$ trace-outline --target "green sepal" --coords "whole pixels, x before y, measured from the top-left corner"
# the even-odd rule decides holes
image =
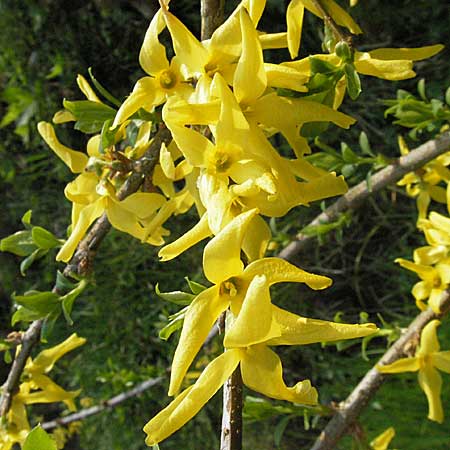
[[[38,248],[38,249],[34,250],[31,254],[22,261],[20,265],[20,271],[23,277],[25,274],[29,267],[37,260],[41,258],[47,254],[48,250]]]
[[[346,77],[347,87],[347,91],[349,95],[352,100],[356,100],[359,96],[361,92],[361,84],[359,76],[353,64],[348,63],[344,65],[344,72]]]
[[[343,60],[343,62],[352,62],[353,58],[352,52],[350,47],[346,41],[340,41],[336,44],[335,48],[335,52],[337,56]]]
[[[166,301],[182,306],[186,306],[190,304],[195,297],[195,295],[181,291],[175,291],[162,293],[159,289],[159,283],[155,287],[155,293],[161,298]]]
[[[44,431],[39,424],[28,434],[22,446],[22,450],[57,450],[57,446],[56,443],[45,430]]]
[[[92,72],[92,68],[90,67],[89,66],[88,71],[89,75],[95,87],[98,91],[106,99],[114,105],[118,107],[122,106],[121,105],[121,102],[102,86],[94,76]]]
[[[199,294],[203,291],[207,289],[207,287],[199,283],[189,279],[188,277],[185,277],[185,279],[188,284],[191,291],[194,295],[198,295]]]
[[[84,290],[87,285],[87,281],[84,279],[77,283],[76,287],[66,294],[60,298],[62,308],[64,316],[69,325],[73,325],[73,321],[71,317],[72,307],[73,309],[73,304],[75,300]]]

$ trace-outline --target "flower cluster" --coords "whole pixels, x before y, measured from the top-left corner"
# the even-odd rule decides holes
[[[19,391],[13,397],[11,407],[6,417],[6,422],[0,425],[0,445],[3,450],[10,450],[16,442],[22,444],[30,431],[30,427],[27,416],[26,405],[41,403],[45,403],[64,402],[67,407],[72,411],[76,409],[74,399],[80,392],[79,390],[75,391],[66,391],[48,377],[47,374],[51,371],[58,360],[67,353],[84,344],[86,340],[73,334],[61,343],[55,346],[42,351],[33,359],[29,358],[26,363],[22,376],[23,380],[19,387]]]
[[[278,258],[264,257],[272,233],[263,217],[281,217],[294,207],[345,193],[348,188],[344,179],[314,166],[303,157],[311,152],[307,137],[317,134],[317,125],[332,123],[346,129],[356,121],[338,110],[346,93],[355,99],[361,90],[359,74],[394,80],[413,77],[412,62],[434,55],[442,46],[434,46],[417,49],[380,49],[369,52],[358,52],[345,41],[329,40],[330,53],[276,64],[265,61],[264,49],[287,49],[293,60],[299,53],[304,9],[322,18],[325,14],[311,0],[291,0],[286,11],[287,30],[282,33],[264,33],[257,29],[265,7],[265,0],[243,0],[209,40],[199,41],[169,9],[169,0],[160,0],[160,7],[146,32],[139,59],[146,76],[138,80],[131,93],[121,105],[103,91],[105,97],[118,107],[117,111],[101,101],[84,78],[78,77],[78,84],[88,100],[79,102],[65,102],[65,110],[54,116],[54,123],[76,120],[76,127],[87,133],[97,133],[87,143],[87,153],[72,150],[59,142],[51,124],[39,123],[39,131],[51,149],[79,176],[66,187],[65,194],[73,204],[71,234],[56,258],[68,262],[82,237],[96,218],[105,213],[113,226],[149,244],[162,245],[169,232],[162,226],[171,215],[183,213],[195,204],[200,220],[181,237],[161,248],[159,255],[163,261],[173,259],[202,240],[211,238],[204,249],[202,270],[212,285],[195,297],[185,311],[182,331],[173,361],[169,393],[176,398],[144,427],[148,445],[156,444],[180,428],[197,413],[238,367],[245,385],[269,397],[305,404],[317,404],[318,395],[308,379],[289,387],[284,383],[280,359],[271,347],[279,345],[298,345],[362,337],[376,332],[375,324],[348,325],[301,317],[271,304],[270,286],[282,282],[304,283],[316,291],[332,284],[330,278],[306,272]],[[171,133],[172,141],[161,145],[150,186],[123,199],[116,194],[156,138],[152,133],[161,120]],[[194,384],[180,393],[184,378],[213,325],[222,313],[226,313],[226,328],[223,338],[225,352],[210,363]],[[348,14],[332,0],[322,0],[322,5],[335,22],[353,33],[361,33],[360,28]],[[282,135],[292,149],[290,157],[281,155],[272,144],[271,136]],[[170,36],[174,55],[171,59],[159,36],[166,28]]]

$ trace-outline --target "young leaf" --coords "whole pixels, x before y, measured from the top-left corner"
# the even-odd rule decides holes
[[[364,131],[360,133],[359,139],[359,143],[362,153],[367,155],[370,156],[375,157],[375,155],[372,150],[366,133]]]
[[[42,249],[48,250],[62,245],[62,241],[55,237],[52,233],[45,229],[39,226],[34,226],[32,230],[32,238],[35,244]]]
[[[60,300],[59,296],[55,293],[48,291],[42,292],[36,291],[32,291],[21,296],[12,295],[13,300],[18,304],[28,309],[29,310],[41,315],[41,318],[54,310],[57,305],[59,305]]]
[[[418,92],[423,101],[428,101],[425,90],[425,78],[424,80],[423,78],[419,80],[417,87]]]
[[[44,256],[47,254],[48,250],[41,249],[37,249],[21,262],[20,267],[20,271],[23,276],[25,276],[25,274],[28,269],[33,263],[35,261]]]
[[[74,300],[81,294],[85,288],[87,284],[86,280],[82,280],[76,285],[77,286],[64,296],[60,297],[60,301],[62,302],[62,308],[65,318],[69,325],[73,325],[73,321],[70,316],[72,311]]]
[[[102,94],[104,98],[111,102],[115,106],[119,107],[121,106],[121,102],[102,86],[94,76],[92,72],[92,68],[90,67],[89,66],[88,71],[89,75],[94,85],[98,91]]]
[[[274,441],[276,448],[280,447],[282,437],[291,417],[290,416],[286,416],[285,418],[284,416],[276,426],[274,432]]]
[[[191,294],[181,291],[176,291],[168,292],[164,293],[159,290],[159,283],[155,287],[155,292],[158,296],[164,300],[174,303],[181,306],[185,306],[190,304],[195,297],[195,295]]]
[[[171,335],[172,334],[176,331],[182,327],[184,320],[184,314],[180,316],[179,316],[172,320],[165,326],[159,331],[159,338],[163,340],[168,340]]]
[[[38,425],[31,430],[24,442],[22,446],[22,450],[57,450],[56,442]]]
[[[194,295],[198,295],[199,294],[206,289],[206,286],[191,280],[187,277],[185,277],[185,279],[187,282],[191,291]]]
[[[15,233],[0,240],[0,250],[8,252],[15,254],[19,256],[28,256],[36,250],[36,246],[33,241],[30,231],[26,230],[22,230]]]
[[[31,229],[31,224],[32,210],[28,210],[23,216],[21,220],[26,229]]]
[[[352,100],[356,100],[359,96],[361,92],[361,84],[359,76],[353,64],[347,63],[344,67],[345,76],[346,76],[347,87],[347,91],[349,95]]]

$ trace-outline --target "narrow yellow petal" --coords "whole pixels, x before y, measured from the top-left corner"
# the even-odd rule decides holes
[[[246,105],[250,105],[263,94],[267,85],[267,77],[264,68],[264,63],[261,45],[255,28],[245,8],[241,8],[240,13],[240,19],[242,39],[242,52],[234,74],[233,86],[235,95],[239,103]]]
[[[267,247],[272,235],[270,228],[266,222],[261,216],[256,215],[249,225],[248,232],[246,233],[242,244],[242,248],[246,255],[249,263],[264,257]]]
[[[188,77],[202,74],[208,61],[208,53],[206,49],[186,27],[184,24],[167,10],[163,10],[164,19],[170,32],[175,53],[179,59],[181,66],[181,70],[187,69],[187,71],[184,75]]]
[[[145,77],[138,80],[130,96],[126,99],[117,112],[111,128],[115,128],[131,116],[141,108],[142,108],[148,111],[152,111],[157,102],[154,101],[157,99],[156,92],[156,86],[153,78],[149,77]]]
[[[27,363],[25,370],[29,372],[34,372],[47,373],[51,371],[56,361],[69,352],[85,343],[86,339],[77,336],[74,332],[71,336],[59,344],[48,349],[42,351],[29,363]]]
[[[145,218],[151,216],[157,209],[161,207],[165,204],[166,200],[163,195],[156,193],[138,192],[130,195],[122,201],[115,202],[123,209],[134,215],[139,218]]]
[[[288,47],[291,59],[295,59],[298,55],[299,50],[301,41],[301,36],[303,23],[304,9],[304,5],[302,0],[291,0],[288,6],[286,14],[287,28],[287,39]]]
[[[316,290],[326,288],[330,286],[333,281],[329,278],[324,276],[312,274],[301,269],[280,258],[272,257],[268,258],[265,258],[255,261],[246,267],[242,277],[248,280],[251,279],[257,275],[264,274],[267,278],[269,285],[282,282],[298,282],[307,284],[311,288]]]
[[[376,365],[377,370],[382,373],[391,373],[414,372],[420,370],[420,363],[419,359],[414,357],[409,358],[403,358],[399,359],[392,363],[387,365]]]
[[[395,428],[391,427],[387,429],[373,440],[370,443],[370,445],[373,450],[387,450],[390,443],[393,438],[394,438],[395,434]]]
[[[195,384],[184,391],[170,404],[152,419],[144,426],[144,432],[148,435],[146,439],[146,444],[150,446],[162,441],[180,428],[198,413],[198,412],[220,388],[237,367],[241,357],[241,351],[237,349],[227,351],[214,360],[207,366],[198,379]]]
[[[263,344],[259,344],[248,348],[243,357],[241,363],[241,369],[243,381],[246,386],[255,391],[275,399],[285,400],[297,403],[308,404],[316,404],[318,397],[316,389],[312,387],[308,379],[299,383],[292,387],[287,387],[282,378],[282,366],[279,357],[271,350]]]
[[[296,204],[302,204],[306,205],[314,201],[344,194],[348,191],[348,186],[343,176],[336,176],[335,173],[330,173],[305,183],[299,183],[298,196],[297,194]]]
[[[401,60],[418,61],[429,58],[440,52],[445,46],[441,44],[437,44],[435,45],[427,46],[416,48],[382,48],[374,50],[369,52],[371,57],[375,59],[388,61],[391,60]]]
[[[240,3],[247,9],[253,23],[255,27],[256,28],[263,13],[264,9],[266,5],[266,0],[244,0]]]
[[[56,136],[54,128],[50,123],[44,122],[39,122],[37,127],[39,133],[46,143],[69,168],[74,173],[81,173],[87,164],[88,160],[88,156],[85,154],[71,149],[60,143]]]
[[[401,80],[411,78],[415,76],[415,73],[412,69],[412,61],[406,60],[384,60],[372,58],[371,53],[367,53],[355,52],[355,67],[358,73],[365,75],[375,76],[376,77],[389,80]]]
[[[235,320],[226,332],[223,345],[227,348],[238,347],[246,347],[266,341],[280,336],[280,327],[272,315],[272,307],[269,288],[266,277],[263,275],[259,276],[255,276],[248,287],[241,309]]]
[[[88,100],[91,101],[101,103],[101,102],[90,85],[87,81],[82,75],[78,74],[77,78],[76,80],[79,87],[79,88]]]
[[[444,372],[449,373],[450,373],[450,351],[442,351],[444,352],[439,352],[431,354],[431,360],[433,365],[438,369]]]
[[[322,0],[324,6],[327,11],[334,21],[339,25],[346,27],[351,33],[356,34],[361,34],[362,30],[349,14],[333,0]]]
[[[61,261],[68,262],[72,256],[78,244],[83,237],[87,230],[94,221],[96,219],[104,212],[104,205],[101,198],[97,201],[88,205],[81,210],[78,220],[73,226],[72,232],[67,240],[56,256],[56,261]]]
[[[158,10],[152,19],[146,33],[139,55],[139,62],[144,71],[150,75],[155,75],[161,71],[169,68],[169,63],[166,56],[165,48],[159,41],[158,37],[165,27],[165,22],[161,10]]]
[[[173,180],[175,176],[175,165],[170,152],[168,151],[166,146],[163,142],[160,149],[159,162],[160,164],[162,169],[165,176],[170,179]]]
[[[142,241],[144,241],[146,237],[146,232],[144,228],[138,221],[137,217],[132,214],[128,211],[121,207],[119,202],[116,202],[109,198],[104,200],[108,203],[107,204],[106,213],[111,226],[117,230],[127,233],[136,238]]]
[[[56,124],[60,124],[69,122],[74,121],[76,121],[76,117],[69,111],[65,110],[58,110],[54,115],[52,119],[52,122]]]
[[[442,323],[438,320],[432,320],[424,327],[421,334],[420,345],[417,354],[420,355],[427,355],[435,352],[439,352],[440,348],[439,343],[437,336],[437,327]]]
[[[419,371],[418,379],[419,383],[427,398],[429,407],[428,418],[439,423],[442,423],[444,419],[444,414],[441,401],[442,378],[438,371],[427,364],[424,368]]]
[[[265,63],[264,67],[267,77],[267,85],[271,87],[290,89],[299,92],[306,92],[308,88],[304,85],[308,80],[307,76],[293,68],[276,64]]]
[[[173,259],[202,240],[212,235],[209,227],[207,213],[205,213],[200,219],[195,226],[185,233],[179,238],[173,242],[161,248],[158,254],[162,261],[167,261]]]
[[[214,286],[202,292],[197,296],[189,306],[185,315],[183,326],[178,344],[173,358],[169,390],[169,395],[173,396],[179,391],[182,381],[192,362],[203,344],[212,327],[219,316],[229,306],[229,299],[220,295],[220,290],[218,286]]]
[[[266,345],[304,345],[321,342],[328,342],[347,339],[353,339],[370,335],[378,331],[377,327],[373,324],[344,324],[302,317],[277,307],[273,306],[273,312],[274,320],[281,326],[281,336],[268,341]]]
[[[213,283],[217,284],[230,278],[241,274],[243,270],[243,264],[240,256],[242,244],[245,234],[250,223],[258,212],[258,209],[253,209],[239,215],[235,218],[218,234],[205,246],[203,257],[203,267],[206,278]]]

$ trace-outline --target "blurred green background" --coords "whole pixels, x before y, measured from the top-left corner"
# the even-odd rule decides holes
[[[157,8],[157,1],[131,0],[64,1],[60,0],[0,0],[0,190],[1,194],[0,239],[21,228],[20,219],[28,209],[33,209],[33,222],[64,238],[69,223],[70,205],[63,195],[64,185],[73,178],[62,162],[44,145],[36,131],[37,121],[48,120],[61,107],[62,99],[81,99],[75,80],[78,73],[86,76],[89,67],[106,88],[123,100],[143,73],[138,64],[139,49],[150,19]],[[61,320],[51,339],[56,343],[75,330],[89,342],[73,356],[65,357],[54,371],[54,376],[65,388],[82,388],[82,405],[99,402],[128,389],[151,376],[166,375],[176,343],[176,335],[166,342],[158,339],[158,331],[177,308],[159,299],[153,292],[158,281],[162,291],[185,287],[184,275],[202,283],[200,247],[169,263],[158,263],[157,249],[142,245],[127,235],[113,230],[102,245],[95,262],[94,283],[77,301],[73,316],[75,324],[72,329]],[[424,243],[415,226],[415,202],[393,187],[369,199],[343,227],[331,233],[298,260],[302,268],[331,276],[335,282],[328,291],[314,294],[296,286],[281,285],[274,293],[275,302],[303,315],[330,320],[344,310],[343,321],[357,322],[362,311],[379,324],[378,312],[391,325],[405,326],[416,311],[409,291],[416,278],[392,262],[397,257],[411,258],[413,248]],[[449,44],[449,4],[443,0],[415,1],[362,0],[351,12],[365,33],[355,41],[357,49],[368,50],[380,47],[414,47],[438,43]],[[450,448],[449,417],[441,427],[427,420],[426,400],[413,374],[389,379],[359,421],[371,439],[390,425],[398,430],[392,448],[409,450]],[[341,401],[386,348],[386,342],[378,338],[369,345],[369,361],[363,360],[359,344],[336,352],[336,346],[280,349],[288,383],[308,376],[319,389],[321,402]],[[64,448],[78,450],[145,450],[143,424],[168,402],[166,382],[115,408],[83,421],[79,434],[73,436]],[[374,152],[390,157],[398,155],[396,136],[408,132],[384,117],[382,99],[394,98],[398,88],[416,92],[417,79],[393,83],[363,76],[363,93],[356,102],[345,103],[342,109],[359,120],[349,133],[331,127],[321,139],[338,151],[343,140],[357,154],[361,152],[357,139],[364,130]],[[281,413],[277,402],[248,402],[244,438],[244,450],[295,449],[308,448],[326,421],[311,421],[305,431],[303,414],[289,406]],[[56,267],[53,253],[32,266],[25,278],[19,274],[20,258],[0,252],[0,319],[2,339],[11,330],[12,292],[22,293],[30,289],[49,290],[53,285]],[[162,449],[218,449],[221,403],[219,394],[189,424],[161,445]],[[449,50],[444,50],[438,57],[415,64],[419,78],[425,78],[428,96],[441,99],[450,82]],[[279,250],[320,210],[320,204],[296,209],[286,217],[271,223]],[[320,52],[321,21],[306,13],[301,56]],[[269,31],[283,30],[286,1],[269,0],[260,28]],[[198,2],[172,1],[170,9],[198,35],[200,27]],[[73,148],[83,148],[85,136],[63,125],[58,131],[61,141]],[[193,212],[168,223],[174,237],[179,235],[196,221]],[[32,416],[33,423],[61,415],[59,408],[36,407]],[[198,370],[221,350],[220,342],[213,341],[196,361]],[[444,374],[444,410],[449,410],[450,399],[449,376]],[[352,184],[364,178],[370,167],[361,167],[349,178]],[[447,322],[440,331],[444,346],[450,346],[450,332]],[[408,141],[412,148],[433,135],[424,133],[418,142]],[[0,364],[0,379],[5,379],[9,366]],[[353,448],[349,439],[338,448]],[[227,11],[237,3],[226,1]]]

